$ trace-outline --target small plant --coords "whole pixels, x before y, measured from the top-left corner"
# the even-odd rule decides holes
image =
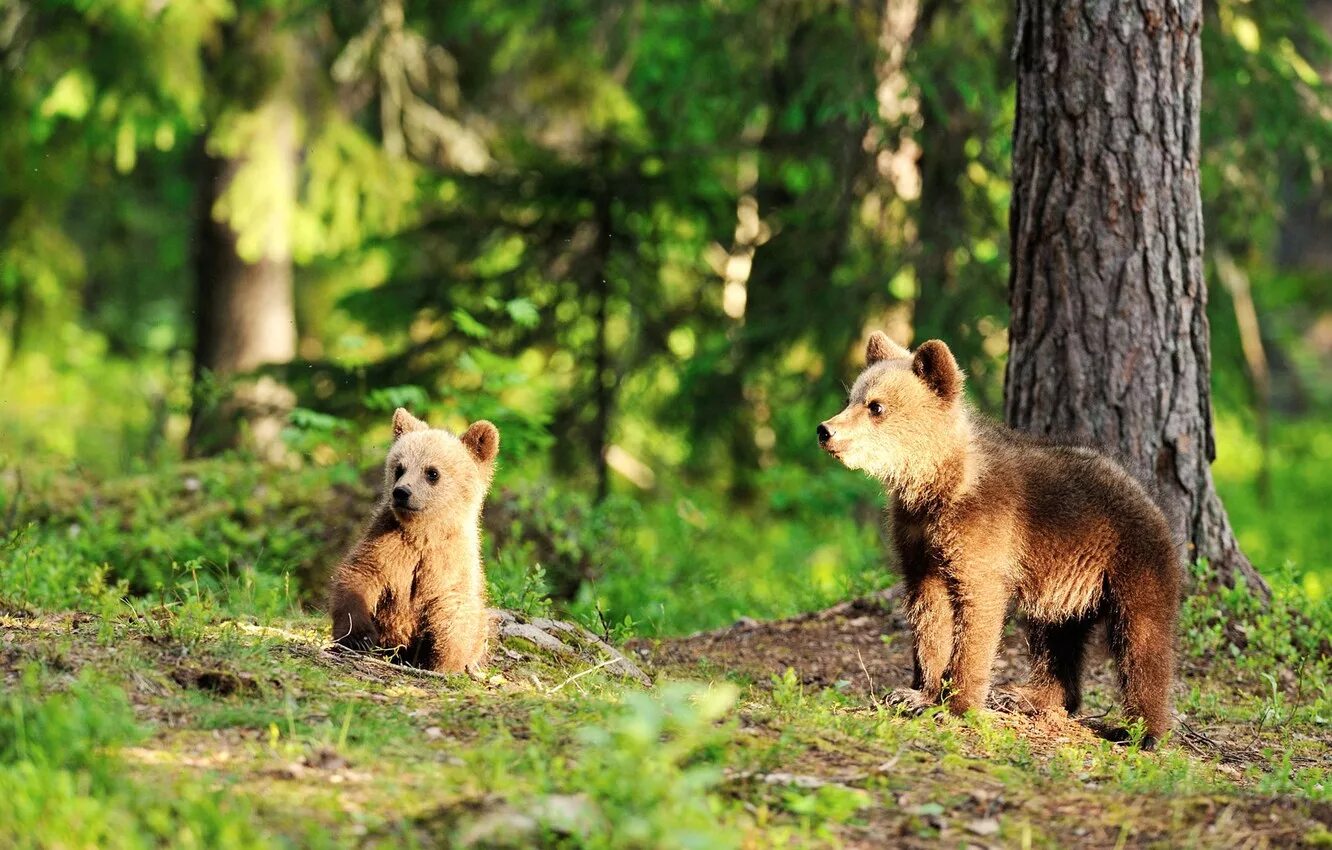
[[[727,727],[717,725],[734,704],[738,691],[731,685],[703,688],[674,682],[654,694],[635,692],[626,696],[622,707],[603,723],[582,728],[567,778],[558,790],[587,794],[600,813],[595,830],[581,838],[580,845],[591,848],[717,848],[740,847],[744,836],[735,811],[729,809],[715,790],[722,778],[720,758],[731,735]]]
[[[789,715],[799,712],[805,705],[806,697],[804,685],[796,671],[789,667],[779,676],[775,674],[771,677],[772,689],[772,698],[774,705],[781,713]]]
[[[518,611],[529,616],[550,616],[552,609],[545,569],[540,563],[529,563],[511,556],[508,551],[487,563],[487,576],[492,604],[498,607]]]

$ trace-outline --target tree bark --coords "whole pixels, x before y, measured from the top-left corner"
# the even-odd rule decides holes
[[[196,283],[194,380],[195,388],[187,451],[193,457],[243,445],[272,460],[282,456],[281,429],[294,401],[292,392],[271,376],[245,377],[262,366],[289,362],[296,353],[296,331],[289,223],[279,214],[268,223],[271,228],[287,232],[267,234],[263,255],[252,261],[241,256],[236,229],[216,215],[216,205],[245,163],[245,157],[216,157],[203,153],[196,249]],[[262,143],[274,146],[277,188],[293,205],[296,192],[297,149],[294,105],[284,99],[268,104],[268,136]]]
[[[1210,406],[1210,362],[1198,165],[1202,0],[1140,0],[1135,5],[1079,0],[1017,0],[1017,118],[1014,132],[1010,291],[1012,313],[1005,397],[1008,424],[1029,432],[1086,439],[1115,453],[1143,480],[1149,482],[1189,548],[1189,558],[1207,558],[1212,579],[1231,586],[1240,578],[1264,596],[1267,586],[1241,551],[1213,485],[1209,466],[1215,455]]]

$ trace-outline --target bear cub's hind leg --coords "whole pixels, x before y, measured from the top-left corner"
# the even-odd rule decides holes
[[[1112,612],[1109,622],[1110,647],[1118,669],[1127,714],[1131,717],[1142,717],[1145,726],[1142,748],[1149,750],[1171,729],[1170,694],[1174,661],[1172,637],[1174,628],[1173,615],[1161,616],[1160,609],[1149,606],[1132,612],[1121,610]]]
[[[1031,671],[1027,684],[1012,690],[1018,710],[1033,713],[1054,712],[1062,709],[1072,716],[1081,706],[1081,677],[1086,645],[1096,621],[1096,617],[1084,617],[1057,623],[1028,622],[1027,629]]]

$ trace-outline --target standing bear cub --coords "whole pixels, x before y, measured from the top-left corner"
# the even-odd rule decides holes
[[[896,699],[918,707],[941,703],[949,679],[948,707],[957,714],[985,705],[1008,604],[1013,598],[1027,621],[1032,674],[1019,699],[1034,711],[1078,709],[1081,698],[1081,673],[1087,636],[1098,622],[1105,621],[1128,713],[1145,721],[1145,747],[1151,747],[1169,729],[1174,637],[1183,566],[1167,520],[1146,490],[1117,463],[1089,448],[1051,444],[975,417],[962,400],[963,375],[947,345],[934,339],[911,353],[876,331],[868,341],[866,367],[853,386],[846,409],[816,428],[820,445],[849,468],[861,470],[883,482],[891,500],[893,535],[903,571],[907,618],[913,630],[915,670],[912,689],[895,692]]]
[[[474,422],[461,437],[433,428],[399,407],[393,417],[394,440],[385,465],[385,493],[364,536],[335,571],[331,589],[332,635],[335,642],[356,650],[390,650],[400,662],[436,671],[479,673],[486,661],[490,628],[480,550],[480,513],[493,476],[499,445],[499,430],[489,421]]]

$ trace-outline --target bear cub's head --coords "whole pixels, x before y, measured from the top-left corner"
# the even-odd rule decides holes
[[[388,493],[388,503],[399,522],[404,524],[429,523],[452,520],[475,522],[491,482],[499,446],[499,431],[490,421],[474,422],[459,438],[446,430],[434,429],[402,408],[397,408],[393,418],[394,441],[388,455],[385,468],[385,488]]]
[[[955,448],[958,438],[965,438],[965,417],[962,410],[963,374],[947,345],[935,339],[922,344],[914,353],[891,341],[884,333],[877,331],[870,336],[866,351],[866,366],[851,389],[846,409],[816,427],[820,446],[847,466],[899,487],[913,487],[936,470],[943,457]]]

